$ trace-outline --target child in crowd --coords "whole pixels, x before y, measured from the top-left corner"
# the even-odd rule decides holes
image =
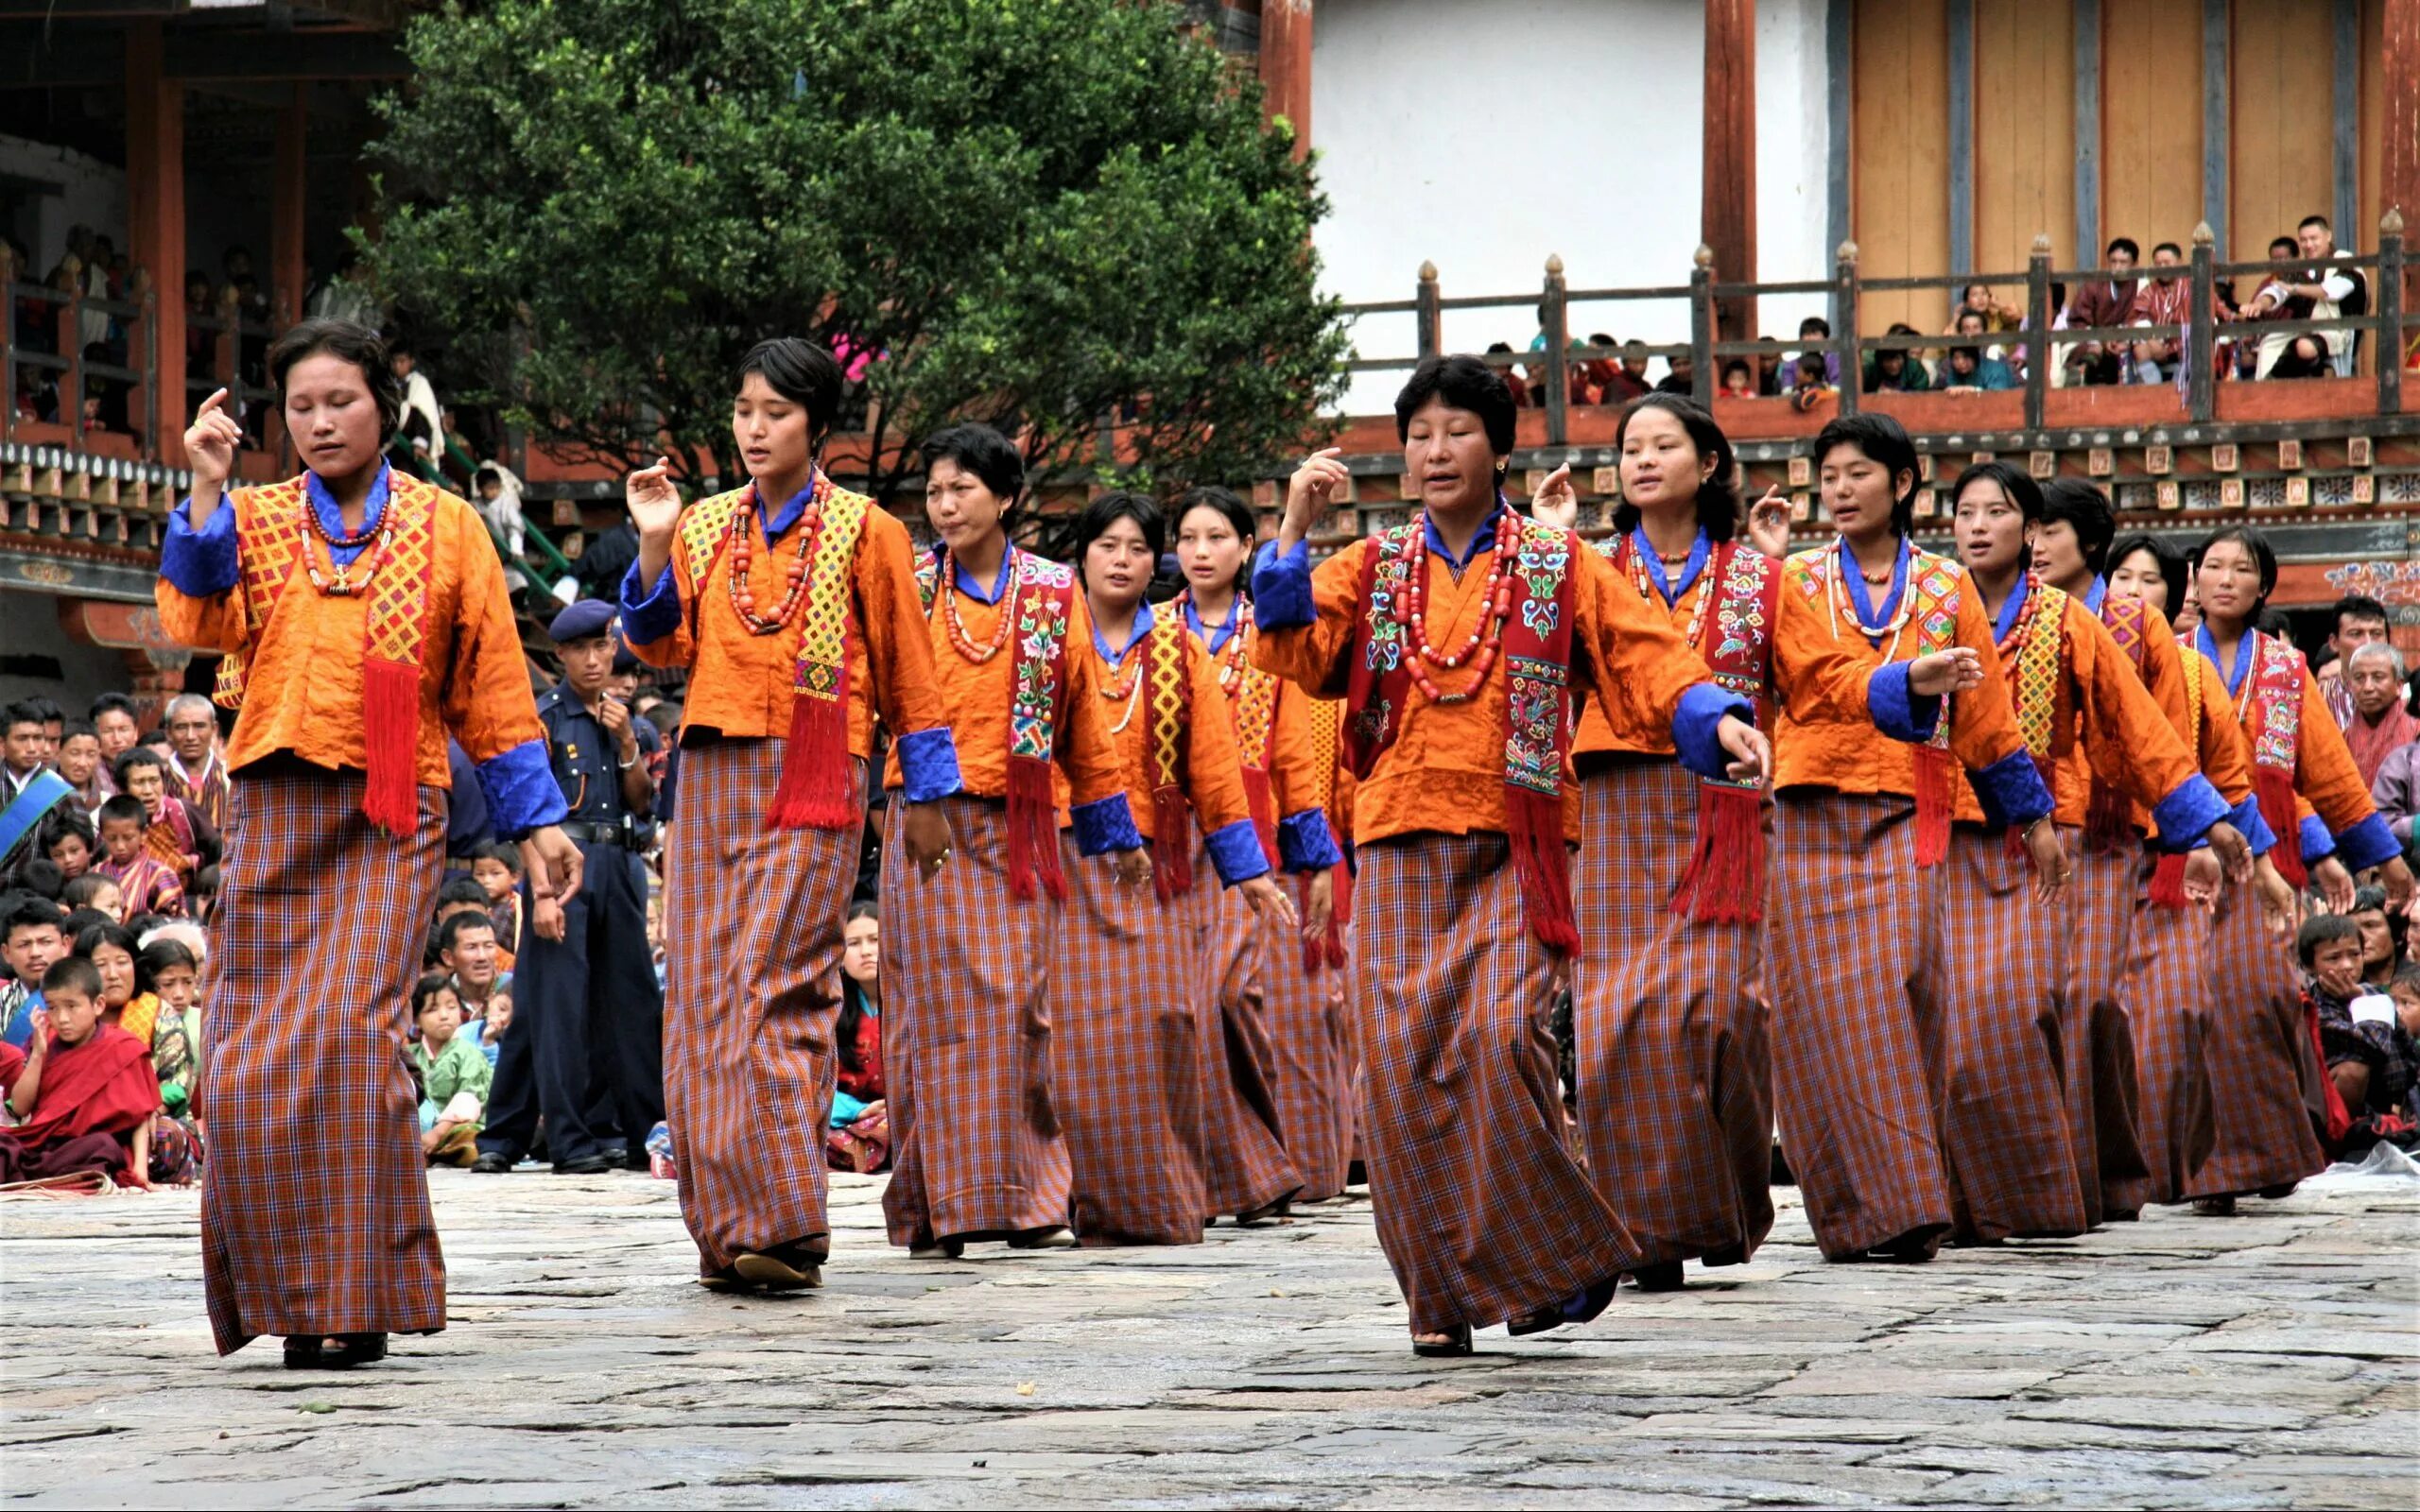
[[[132,1035],[148,1052],[159,1005],[148,981],[139,971],[137,938],[122,924],[94,925],[78,932],[73,954],[94,963],[101,981],[100,996],[105,1022]]]
[[[198,1079],[200,1035],[199,962],[186,945],[176,938],[153,936],[142,948],[137,958],[138,972],[148,979],[158,1005],[151,1039],[152,1061],[164,1116],[182,1122],[191,1120],[191,1092]]]
[[[65,953],[62,910],[51,900],[22,891],[0,901],[0,961],[5,961],[12,979],[0,988],[0,1044],[20,1051],[29,1048],[43,1002],[40,986],[49,966]]]
[[[121,921],[125,916],[124,890],[116,881],[96,869],[85,873],[65,884],[60,892],[60,902],[71,911],[95,913],[113,921]]]
[[[500,1055],[501,1040],[510,1028],[513,1013],[512,998],[503,993],[491,993],[482,1020],[477,1021],[477,1037],[483,1056],[492,1069],[497,1065]]]
[[[2347,1141],[2348,1129],[2329,1129],[2331,1153],[2342,1153],[2351,1143],[2363,1147],[2384,1131],[2377,1120],[2412,1117],[2410,1100],[2420,1074],[2420,1054],[2393,997],[2362,981],[2362,930],[2350,917],[2320,913],[2304,922],[2295,946],[2307,976],[2303,993],[2308,1011],[2314,1013],[2328,1076],[2355,1129],[2368,1124],[2369,1141]]]
[[[475,850],[470,876],[485,891],[488,912],[499,949],[509,954],[517,951],[521,936],[521,901],[518,889],[524,870],[517,847],[499,841],[489,844]]]
[[[162,861],[146,840],[152,822],[142,799],[131,793],[122,793],[102,804],[98,833],[105,857],[93,869],[119,884],[125,912],[182,915],[184,910],[183,889],[180,872]],[[130,752],[120,765],[132,765],[135,753]]]
[[[130,1035],[102,1021],[101,975],[91,961],[74,955],[52,963],[43,976],[43,1019],[26,1050],[0,1049],[0,1080],[7,1082],[7,1108],[20,1123],[0,1132],[0,1182],[26,1181],[97,1171],[132,1187],[148,1188],[151,1126],[160,1101],[147,1049]]]
[[[2361,954],[2360,976],[2366,991],[2387,992],[2401,964],[2400,919],[2390,912],[2384,889],[2377,885],[2358,888],[2347,915],[2360,932]]]
[[[186,916],[201,924],[208,924],[215,914],[220,885],[220,867],[214,863],[199,868],[186,888]]]
[[[880,924],[876,904],[859,902],[850,908],[843,930],[842,1005],[833,1035],[838,1060],[837,1082],[827,1137],[827,1152],[832,1169],[871,1173],[883,1169],[889,1159],[889,1137],[880,1053]]]
[[[39,832],[41,852],[58,866],[63,880],[72,881],[85,874],[94,863],[97,852],[97,837],[91,822],[82,814],[62,807],[45,817]]]
[[[219,859],[222,839],[178,791],[172,781],[169,758],[147,746],[137,747],[119,758],[115,770],[121,795],[139,800],[145,819],[144,850],[173,872],[182,884],[202,865]]]
[[[462,1005],[451,979],[440,971],[421,976],[412,992],[413,1016],[418,1036],[409,1048],[412,1068],[423,1091],[419,1112],[422,1146],[429,1163],[469,1167],[477,1158],[475,1142],[492,1083],[492,1066],[473,1037],[463,1033]]]

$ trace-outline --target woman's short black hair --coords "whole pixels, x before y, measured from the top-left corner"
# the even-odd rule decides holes
[[[1631,424],[1639,414],[1650,409],[1665,410],[1674,416],[1687,433],[1701,458],[1713,457],[1713,471],[1699,487],[1695,502],[1698,525],[1713,542],[1734,540],[1739,524],[1736,459],[1731,443],[1709,411],[1690,397],[1666,392],[1651,392],[1626,406],[1617,424],[1615,448],[1618,455]],[[1626,535],[1636,527],[1641,514],[1636,506],[1624,499],[1616,505],[1611,522],[1616,534]]]
[[[136,745],[122,752],[112,765],[112,781],[123,794],[128,785],[128,777],[132,770],[147,766],[157,767],[165,775],[169,765],[158,752],[144,745]]]
[[[2046,524],[2065,521],[2074,532],[2086,568],[2096,576],[2103,576],[2111,561],[2109,551],[2116,525],[2115,512],[2106,494],[2094,485],[2078,478],[2055,478],[2041,487],[2043,505],[2041,519]]]
[[[1182,497],[1171,517],[1180,535],[1184,522],[1195,509],[1207,508],[1222,517],[1247,548],[1231,589],[1249,597],[1253,545],[1257,541],[1258,522],[1250,507],[1231,490],[1218,485],[1200,485],[1189,489]]]
[[[123,950],[135,964],[135,995],[151,990],[152,985],[141,963],[141,949],[135,936],[122,924],[113,921],[89,925],[78,932],[71,954],[90,960],[96,950],[104,946],[114,946]]]
[[[1080,576],[1089,545],[1119,519],[1131,520],[1143,536],[1155,566],[1166,548],[1166,518],[1157,503],[1145,494],[1123,490],[1108,491],[1088,502],[1078,517],[1073,539],[1074,558]]]
[[[46,858],[56,844],[72,835],[82,841],[88,852],[97,853],[98,844],[93,824],[72,805],[64,805],[44,816],[40,827],[36,853]]]
[[[321,318],[305,320],[288,329],[271,344],[267,359],[269,375],[284,404],[286,377],[293,367],[307,357],[325,354],[357,367],[380,412],[382,441],[394,436],[400,424],[404,402],[404,383],[392,371],[389,348],[375,333],[353,321]]]
[[[735,389],[752,373],[759,375],[780,397],[805,408],[811,435],[819,443],[836,422],[840,404],[842,375],[837,361],[827,350],[801,337],[786,336],[758,341],[743,357],[735,378]]]
[[[2107,571],[2114,572],[2127,564],[2125,559],[2141,550],[2151,552],[2152,563],[2158,567],[2160,581],[2168,585],[2167,615],[2171,620],[2185,604],[2185,555],[2148,530],[2134,530],[2110,542]]]
[[[156,938],[146,944],[136,955],[138,971],[155,984],[163,972],[180,967],[199,971],[199,964],[188,947],[182,941],[171,938]]]
[[[948,427],[925,438],[919,450],[927,471],[938,461],[947,460],[975,476],[1006,506],[1013,503],[1022,490],[1025,479],[1024,462],[1013,444],[999,431],[988,425],[969,423]]]
[[[1810,454],[1818,472],[1832,450],[1842,445],[1854,446],[1891,473],[1893,498],[1891,524],[1894,535],[1905,537],[1912,531],[1914,499],[1919,468],[1917,450],[1899,422],[1889,415],[1861,411],[1858,414],[1835,416],[1816,436]],[[1902,472],[1910,477],[1906,494],[1899,493],[1897,480]]]
[[[1394,407],[1399,441],[1407,438],[1411,417],[1433,397],[1450,407],[1465,410],[1479,416],[1492,449],[1498,457],[1509,455],[1514,448],[1517,407],[1504,377],[1478,357],[1469,354],[1437,355],[1423,359],[1396,397]]]
[[[2043,518],[2045,503],[2041,489],[2024,471],[2007,462],[1996,459],[1970,465],[1959,474],[1949,493],[1952,508],[1971,482],[1987,481],[1996,484],[2009,500],[2018,506],[2026,522],[2030,524]]]
[[[441,970],[423,973],[414,983],[410,996],[411,1013],[415,1021],[438,991],[456,991],[451,974]]]
[[[2192,568],[2197,572],[2210,548],[2218,544],[2232,541],[2244,547],[2253,557],[2257,567],[2260,588],[2251,619],[2256,625],[2259,612],[2275,588],[2278,577],[2278,567],[2274,551],[2262,531],[2248,524],[2229,524],[2214,529],[2194,547],[2190,558]]]

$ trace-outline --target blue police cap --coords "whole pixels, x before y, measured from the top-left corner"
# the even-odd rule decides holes
[[[617,606],[611,600],[585,599],[575,602],[558,613],[549,625],[549,635],[556,644],[562,644],[604,634],[614,626],[618,612]]]

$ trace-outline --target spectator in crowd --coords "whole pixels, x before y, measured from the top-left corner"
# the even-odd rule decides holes
[[[1863,391],[1869,393],[1887,391],[1927,391],[1932,387],[1927,369],[1912,350],[1905,348],[1877,350],[1868,358],[1863,370]],[[1895,322],[1889,327],[1888,335],[1919,335],[1915,328],[1904,322]]]
[[[171,757],[148,745],[135,747],[118,760],[114,774],[120,796],[136,799],[149,817],[144,840],[146,851],[170,868],[182,882],[201,866],[220,859],[222,842],[218,832],[202,820],[184,798],[171,791]]]
[[[64,883],[60,897],[60,905],[70,911],[62,925],[62,939],[72,942],[80,932],[94,922],[118,922],[126,917],[122,890],[116,881],[95,870]]]
[[[1690,396],[1694,390],[1693,358],[1685,352],[1668,359],[1668,375],[1655,385],[1653,391]]]
[[[2420,845],[2415,845],[2413,819],[2420,812],[2420,743],[2408,743],[2390,752],[2373,782],[2372,794],[2374,803],[2409,857],[2420,857]]]
[[[418,1109],[422,1147],[430,1164],[471,1165],[476,1159],[476,1141],[493,1073],[475,1036],[464,1033],[463,1008],[456,988],[444,973],[423,974],[413,988],[411,1002],[417,1036],[407,1051],[422,1094]]]
[[[1943,361],[1934,387],[1953,391],[1996,391],[2017,387],[2016,379],[2004,361],[1973,345],[1961,345],[1952,348]]]
[[[92,962],[100,976],[102,1011],[105,1021],[130,1033],[148,1049],[159,1005],[148,980],[140,973],[138,962],[139,946],[133,934],[122,924],[96,924],[85,928],[77,935],[73,954]]]
[[[1743,358],[1733,358],[1724,363],[1722,370],[1721,397],[1737,399],[1757,397],[1757,387],[1752,365]]]
[[[1793,392],[1807,382],[1807,359],[1813,358],[1820,368],[1822,387],[1837,389],[1841,369],[1837,354],[1826,352],[1803,352],[1791,354],[1786,363],[1787,386]],[[1833,334],[1828,321],[1820,316],[1809,316],[1801,320],[1798,333],[1800,341],[1828,341]]]
[[[1489,364],[1502,373],[1512,392],[1516,405],[1527,407],[1540,401],[1533,399],[1528,383],[1508,359],[1499,368],[1494,361]],[[1514,353],[1509,343],[1500,341],[1489,344],[1488,352],[1491,357],[1511,358]]]
[[[34,776],[45,768],[44,750],[48,740],[41,709],[29,701],[20,700],[0,711],[0,809],[15,801]]]
[[[474,475],[475,505],[483,519],[503,543],[509,588],[519,589],[530,580],[518,565],[527,548],[527,524],[522,505],[523,487],[517,475],[499,462],[488,461],[479,463]]]
[[[2128,324],[2150,326],[2189,326],[2191,319],[2191,284],[2186,273],[2182,249],[2170,241],[2156,245],[2152,253],[2152,277],[2140,284]],[[2172,380],[2185,345],[2179,337],[2154,337],[2134,343],[2130,348],[2128,378],[2134,382],[2149,385]]]
[[[185,800],[191,812],[211,830],[224,833],[230,815],[230,785],[224,761],[218,749],[218,729],[214,705],[201,695],[187,693],[170,699],[163,725],[170,746],[171,790]]]
[[[2360,977],[2366,988],[2385,993],[2402,966],[2404,956],[2403,919],[2390,910],[2384,887],[2373,885],[2357,887],[2348,914],[2360,935]]]
[[[1789,390],[1794,407],[1803,412],[1809,411],[1827,401],[1837,398],[1837,390],[1829,380],[1826,354],[1808,352],[1798,357]]]
[[[46,696],[36,695],[23,701],[37,713],[43,728],[43,742],[40,753],[42,765],[55,769],[58,748],[62,739],[65,720],[63,711],[56,701]]]
[[[2361,317],[2368,313],[2369,289],[2363,271],[2342,263],[2327,217],[2315,214],[2302,219],[2296,232],[2297,248],[2305,264],[2298,281],[2290,286],[2290,301],[2305,304],[2308,313],[2287,318],[2321,319]],[[2357,352],[2356,332],[2340,330],[2328,332],[2322,338],[2326,348],[2330,369],[2338,376],[2351,376]]]
[[[2314,1013],[2326,1073],[2349,1115],[2356,1119],[2406,1112],[2420,1064],[2415,1058],[2413,1040],[2391,1004],[2381,1012],[2363,1000],[2375,999],[2361,976],[2362,947],[2360,927],[2344,915],[2318,914],[2304,922],[2297,935],[2296,950],[2306,975],[2303,993],[2308,1011]]]
[[[199,960],[183,941],[155,935],[142,945],[137,963],[158,1002],[151,1038],[153,1071],[159,1083],[163,1111],[173,1120],[192,1120],[191,1094],[197,1083],[201,1035]]]
[[[2024,312],[2013,304],[1999,298],[1990,286],[1981,283],[1971,283],[1962,292],[1962,301],[1945,335],[1966,335],[1964,324],[1959,318],[1971,312],[1980,320],[1982,334],[1994,334],[2019,329],[2023,323]]]
[[[2334,605],[2328,646],[2334,657],[2313,670],[2329,710],[2340,727],[2349,730],[2354,713],[2354,702],[2345,676],[2352,652],[2362,644],[2390,641],[2390,616],[2384,603],[2368,594],[2347,593]]]
[[[2353,707],[2352,717],[2343,731],[2365,783],[2375,784],[2389,756],[2399,747],[2420,738],[2420,721],[2405,709],[2404,660],[2400,649],[2381,639],[2359,644],[2340,659],[2344,668],[2336,683],[2348,691]]]
[[[198,869],[187,888],[187,919],[205,926],[213,921],[220,888],[220,867],[216,864],[206,864]]]
[[[129,792],[109,799],[101,807],[98,833],[103,855],[93,870],[118,885],[128,913],[183,914],[183,884],[177,870],[163,862],[146,844],[151,821],[142,800]]]
[[[63,881],[72,881],[85,874],[95,863],[98,853],[98,838],[91,821],[74,803],[60,805],[44,817],[39,831],[38,845],[42,853],[58,866]]]
[[[882,1169],[889,1160],[889,1138],[880,1048],[880,923],[876,904],[861,901],[849,908],[843,935],[842,1004],[834,1033],[838,1070],[826,1150],[834,1169],[870,1173]]]
[[[31,1041],[35,1013],[43,1006],[41,984],[49,966],[67,951],[61,928],[65,915],[54,901],[22,890],[0,898],[0,959],[8,968],[9,979],[0,989],[0,1043],[22,1052]]]
[[[2066,309],[2066,323],[2070,329],[2118,327],[2132,323],[2140,282],[2134,274],[2141,254],[2137,243],[2122,235],[2110,241],[2103,256],[2112,276],[2082,285]],[[2082,382],[2100,386],[2120,382],[2124,366],[2118,354],[2121,348],[2098,340],[2078,343],[2068,353],[2068,366],[2081,369]]]
[[[395,442],[389,454],[398,464],[425,478],[437,476],[435,460],[443,431],[442,417],[432,383],[419,365],[416,352],[407,343],[398,341],[389,346],[389,361],[393,373],[403,388],[404,403]]]
[[[56,768],[74,792],[75,806],[87,816],[98,810],[100,803],[116,791],[104,767],[98,735],[91,722],[72,719],[63,725]]]
[[[1646,378],[1647,359],[1642,342],[1616,343],[1610,335],[1599,333],[1589,337],[1592,345],[1609,348],[1618,345],[1622,351],[1619,358],[1601,358],[1590,363],[1591,377],[1598,384],[1600,404],[1624,404],[1649,392],[1651,388]]]
[[[189,374],[199,375],[216,372],[216,302],[211,280],[205,270],[194,269],[187,274],[184,286],[186,324],[185,335],[186,367]]]
[[[2333,371],[2324,340],[2319,336],[2306,333],[2283,337],[2279,355],[2262,376],[2276,380],[2330,377]]]
[[[103,694],[95,699],[88,713],[98,740],[105,780],[115,792],[114,779],[111,774],[118,758],[137,744],[140,734],[137,705],[128,695],[113,692]]]
[[[489,842],[474,853],[470,876],[487,895],[489,915],[499,948],[517,956],[522,947],[522,910],[518,890],[524,868],[517,847],[501,842]]]
[[[367,289],[367,280],[360,266],[359,254],[349,247],[340,260],[336,274],[314,290],[307,302],[306,313],[310,318],[350,321],[375,333],[380,329],[382,314]]]
[[[129,1185],[149,1188],[151,1125],[161,1102],[147,1046],[123,1030],[102,1022],[100,975],[89,960],[70,956],[51,963],[41,980],[46,1032],[34,1036],[21,1054],[13,1045],[0,1052],[0,1078],[8,1087],[7,1107],[17,1125],[0,1129],[0,1181],[24,1182],[98,1171]]]
[[[455,989],[466,1021],[483,1021],[492,997],[510,995],[511,974],[499,967],[493,927],[486,916],[483,900],[477,906],[448,916],[439,929],[438,965]]]

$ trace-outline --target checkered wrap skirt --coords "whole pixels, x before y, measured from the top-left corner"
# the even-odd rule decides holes
[[[768,738],[708,743],[683,750],[680,822],[673,826],[667,876],[665,1093],[683,1216],[698,1247],[701,1275],[728,1267],[738,1253],[827,1236],[824,1130],[837,1073],[832,1040],[838,1014],[843,919],[856,874],[862,826],[838,831],[768,828],[764,813],[780,778],[786,740]],[[852,781],[862,794],[866,764],[856,759]]]
[[[1049,1074],[1052,1035],[1046,994],[1051,967],[1061,959],[1062,909],[1046,900],[1019,903],[1010,896],[1006,869],[1008,817],[1000,800],[960,797],[941,800],[952,833],[953,856],[932,880],[918,877],[905,851],[903,824],[886,828],[883,1057],[895,1165],[883,1201],[891,1243],[908,1246],[948,1237],[995,1236],[1068,1223],[1071,1172],[1052,1097]]]
[[[1162,904],[1150,886],[1121,887],[1109,859],[1080,857],[1071,840],[1063,837],[1062,864],[1069,887],[1059,961],[1050,974],[1051,1092],[1072,1167],[1074,1228],[1086,1244],[1199,1244],[1206,1208],[1201,1008],[1211,992],[1206,936],[1217,883],[1215,872],[1197,872],[1193,889]]]
[[[372,827],[360,812],[366,781],[360,772],[327,772],[282,759],[236,773],[204,1027],[208,1051],[194,1110],[208,1120],[213,1158],[200,1206],[205,1295],[216,1349],[224,1355],[258,1336],[437,1332],[445,1326],[445,1271],[427,1195],[415,1087],[406,1062],[408,996],[443,867],[446,799],[442,789],[420,788],[417,830],[406,839]]]
[[[1449,835],[1424,833],[1373,841],[1358,847],[1356,962],[1365,1097],[1360,1132],[1379,1239],[1408,1302],[1413,1332],[1493,1325],[1554,1303],[1618,1270],[1636,1247],[1573,1157],[1566,1141],[1550,1025],[1553,960],[1529,929],[1506,836],[1494,833]]]
[[[1300,930],[1278,923],[1258,921],[1239,894],[1222,893],[1217,906],[1239,923],[1251,923],[1257,1022],[1266,1032],[1267,1058],[1261,1062],[1284,1150],[1301,1182],[1300,1197],[1316,1202],[1343,1193],[1352,1154],[1354,1110],[1357,1103],[1349,1000],[1344,990],[1350,968],[1305,971]]]
[[[1828,1260],[1849,1260],[1903,1235],[1951,1226],[1951,1196],[1927,1078],[1926,1048],[1941,1012],[1936,967],[1944,947],[1940,873],[1915,868],[1913,800],[1897,796],[1801,791],[1779,797],[1769,863],[1767,969],[1772,997],[1772,1084],[1781,1138],[1820,1247]]]
[[[2023,854],[2011,854],[2005,833],[1962,824],[1954,829],[1942,874],[1944,950],[1935,967],[1941,1013],[1926,1022],[1932,1032],[1927,1042],[1959,1234],[1989,1241],[2014,1235],[2074,1235],[2087,1228],[2080,1170],[2067,1129],[2062,973],[2044,939],[2068,922],[2062,908],[2048,914],[2031,898],[2033,872]]]
[[[1304,1177],[1289,1156],[1270,1067],[1279,1058],[1268,1028],[1267,985],[1271,968],[1258,919],[1240,896],[1221,890],[1208,913],[1209,966],[1215,988],[1204,997],[1199,1029],[1202,1043],[1203,1098],[1208,1137],[1205,1172],[1206,1216],[1249,1212],[1304,1190]],[[1198,887],[1216,875],[1204,848],[1198,849],[1193,867]]]
[[[2126,970],[2143,850],[2133,843],[2112,851],[2095,851],[2083,844],[2080,829],[2062,832],[2076,870],[2060,904],[2070,916],[2060,948],[2068,955],[2063,998],[2062,1033],[2069,1134],[2088,1225],[2098,1225],[2107,1214],[2135,1212],[2150,1199],[2151,1182],[2140,1142],[2136,1059],[2131,1021],[2119,998],[2119,985]]]
[[[2118,1000],[2132,1029],[2136,1062],[2137,1130],[2148,1177],[2146,1202],[2167,1204],[2184,1202],[2191,1189],[2192,1175],[2210,1155],[2216,1136],[2209,1065],[2212,1004],[2212,914],[2201,907],[2169,908],[2153,905],[2148,896],[2156,858],[2147,855],[2137,865],[2132,928]]]
[[[2306,1091],[2318,1073],[2316,1053],[2300,1001],[2297,969],[2289,946],[2267,936],[2259,902],[2249,887],[2230,885],[2223,892],[2213,919],[2213,1001],[2205,1060],[2210,1077],[2214,1136],[2212,1153],[2191,1176],[2185,1195],[2191,1197],[2240,1194],[2290,1184],[2323,1170],[2327,1160],[2314,1130]]]
[[[1574,896],[1584,953],[1574,966],[1576,1066],[1581,1126],[1595,1184],[1640,1248],[1624,1260],[1642,1265],[1708,1258],[1726,1263],[1747,1260],[1771,1228],[1772,1093],[1765,1009],[1755,997],[1762,930],[1757,924],[1704,922],[1668,908],[1695,846],[1699,780],[1673,761],[1628,764],[1582,781],[1583,836]]]

